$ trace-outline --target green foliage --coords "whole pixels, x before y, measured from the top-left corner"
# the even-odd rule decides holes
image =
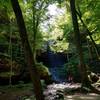
[[[70,72],[75,75],[76,74],[78,70],[78,66],[79,60],[77,56],[78,55],[74,55],[69,59],[68,63],[65,64],[66,70]]]
[[[69,46],[69,42],[68,39],[69,35],[72,30],[72,26],[70,18],[71,18],[69,12],[67,15],[66,12],[63,12],[59,17],[58,15],[55,19],[55,21],[56,22],[52,23],[51,28],[52,28],[50,32],[49,31],[50,35],[50,36],[49,40],[51,41],[51,49],[55,52],[65,52],[70,50],[68,50]],[[73,40],[71,39],[70,39],[71,41]]]
[[[34,0],[30,0],[30,3],[29,1],[25,1],[24,3],[24,1],[20,2],[21,10],[22,8],[24,18],[26,25],[28,33],[30,43],[33,50],[34,52],[34,50],[36,51],[40,49],[43,49],[44,43],[46,42],[46,38],[45,33],[44,34],[42,27],[41,29],[42,23],[44,23],[47,19],[48,15],[45,13],[49,10],[47,9],[50,3],[51,5],[52,1],[53,0],[38,0],[38,1],[36,0],[32,1]]]
[[[78,0],[76,2],[76,7],[78,12],[80,7],[80,13],[81,11],[82,18],[85,23],[90,31],[93,33],[92,36],[96,43],[99,44],[100,42],[100,30],[99,26],[100,27],[99,15],[98,11],[99,13],[100,4],[98,0],[94,1],[96,0],[86,0],[82,1]],[[55,20],[55,22],[53,26],[53,30],[52,28],[54,35],[53,33],[53,37],[57,36],[55,37],[60,37],[61,41],[61,42],[65,43],[63,41],[63,38],[66,38],[66,40],[69,44],[70,45],[71,43],[72,47],[71,45],[69,50],[74,51],[75,51],[75,46],[73,49],[73,45],[75,45],[75,42],[73,36],[74,38],[73,34],[72,21],[71,23],[70,9],[67,7],[65,8],[67,12],[65,12],[66,14],[61,15],[63,16],[58,16],[58,18],[55,18],[58,20]],[[84,32],[85,33],[81,35],[82,44],[84,40],[86,43],[86,37],[85,37],[83,41],[83,37],[85,36],[84,34],[88,34],[85,31],[84,27],[83,27],[81,22],[79,20],[79,25],[81,33],[82,33]],[[58,43],[59,44],[59,41],[57,41],[57,38],[55,38],[55,40],[57,43],[52,45],[56,45],[57,46],[53,48],[54,51],[54,48],[56,52],[57,50],[56,48],[61,46],[56,44]],[[69,1],[66,1],[67,6],[69,3]],[[63,50],[65,51],[67,50],[63,49],[62,48],[62,52]],[[60,2],[63,3],[64,3],[64,1]],[[62,6],[65,7],[65,5]],[[69,47],[65,48],[68,49],[68,48]],[[62,45],[64,45],[62,44],[60,44]]]
[[[0,34],[0,44],[6,43],[7,41],[6,37],[4,35]]]
[[[13,71],[11,74],[10,70],[9,72],[2,72],[0,73],[0,77],[8,77],[16,75]]]
[[[99,16],[100,16],[98,12],[99,12],[100,6],[100,2],[97,0],[86,0],[79,2],[79,0],[78,0],[77,5],[77,9],[78,11],[80,7],[80,9],[81,15],[83,20],[87,26],[89,30],[94,34],[92,35],[94,40],[98,40],[96,41],[95,42],[99,44],[100,43],[99,39],[100,41],[99,37],[100,39],[100,33],[99,35],[100,31],[100,25]],[[97,37],[98,35],[98,39]]]

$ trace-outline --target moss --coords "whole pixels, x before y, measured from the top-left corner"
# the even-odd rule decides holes
[[[1,72],[0,75],[0,77],[10,77],[10,74],[12,76],[16,74],[13,72]]]
[[[45,66],[41,63],[38,63],[36,64],[38,72],[40,75],[41,76],[50,76],[51,75],[47,67]]]
[[[41,63],[38,63],[36,64],[38,72],[40,76],[40,78],[44,80],[45,84],[49,85],[50,83],[51,85],[53,81],[51,77],[51,73],[50,73],[48,68]]]

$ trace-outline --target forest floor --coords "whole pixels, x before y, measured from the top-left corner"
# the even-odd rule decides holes
[[[76,90],[79,86],[80,88],[80,84],[76,83],[78,84],[70,84],[66,83],[63,83],[59,84],[53,84],[46,86],[48,87],[44,86],[42,86],[46,88],[44,90],[45,100],[100,100],[100,95],[93,93],[88,93],[84,92],[84,93],[78,90],[77,92]],[[32,84],[28,83],[30,84],[22,84],[11,86],[0,86],[0,100],[35,100],[33,93],[33,91]]]

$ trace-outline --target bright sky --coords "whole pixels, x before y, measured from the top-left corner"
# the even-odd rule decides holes
[[[50,5],[48,8],[50,15],[56,15],[58,13],[56,12],[57,8],[56,5],[52,4],[54,5]]]
[[[51,5],[50,4],[48,8],[49,12],[47,12],[51,15],[56,16],[56,15],[64,13],[64,9],[59,8],[54,4]]]
[[[44,25],[45,29],[43,30],[48,30],[47,26],[48,28],[48,24],[51,24],[55,22],[55,17],[56,19],[58,15],[59,16],[63,14],[64,14],[65,11],[64,8],[58,8],[56,4],[51,4],[53,5],[49,5],[47,15],[50,15],[50,19],[44,23]]]

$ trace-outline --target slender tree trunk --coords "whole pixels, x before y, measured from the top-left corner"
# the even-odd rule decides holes
[[[32,82],[33,82],[35,97],[36,95],[36,100],[44,100],[42,89],[42,88],[39,75],[35,65],[34,57],[33,56],[32,51],[29,44],[28,39],[27,33],[24,21],[21,10],[19,5],[18,0],[11,0],[11,3],[16,17],[18,26],[19,27],[19,31],[23,47],[25,55],[25,59],[26,59],[30,74]]]
[[[92,44],[95,50],[96,54],[99,60],[100,60],[100,54],[99,54],[99,51],[97,46],[94,40],[93,40],[92,35],[91,35],[92,33],[89,30],[83,20],[82,20],[82,15],[80,14],[81,13],[79,8],[79,6],[78,9],[79,9],[79,12],[76,12],[82,24],[83,24],[83,26],[86,29],[86,31],[92,42]],[[80,12],[80,13],[79,12]]]
[[[87,46],[89,53],[89,58],[92,62],[93,57],[91,47],[90,43],[89,45],[89,40],[87,38],[87,44],[88,48]]]
[[[11,59],[10,66],[10,71],[9,84],[11,87],[12,83],[12,66],[13,68],[12,61],[12,39],[11,41],[12,35],[11,22],[10,20],[10,35],[9,48],[9,54],[11,57],[10,61]]]
[[[70,0],[70,4],[72,16],[73,25],[74,29],[74,34],[76,45],[77,51],[79,56],[80,66],[79,65],[81,76],[82,82],[82,86],[89,85],[90,83],[88,79],[87,71],[86,66],[84,63],[83,54],[82,49],[82,45],[80,35],[78,23],[77,18],[75,6],[75,0]]]

